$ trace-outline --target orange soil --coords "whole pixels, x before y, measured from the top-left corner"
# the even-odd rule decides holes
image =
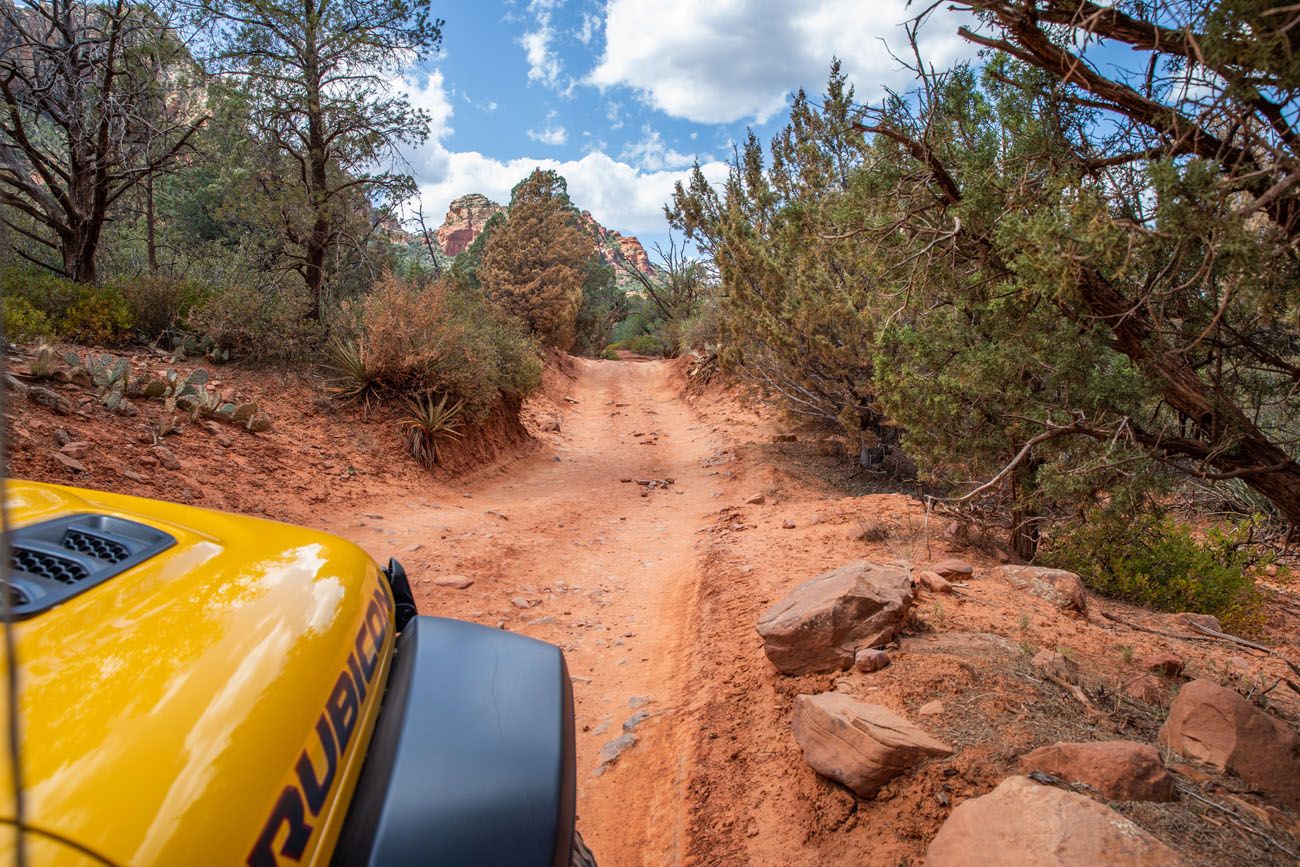
[[[578,723],[579,825],[603,865],[919,865],[928,842],[955,804],[996,786],[1028,749],[1058,740],[1153,738],[1160,712],[1113,698],[1145,653],[1168,648],[1186,658],[1190,673],[1245,687],[1271,684],[1288,672],[1278,659],[1217,642],[1172,639],[1123,627],[1097,616],[1098,608],[1162,631],[1183,632],[1170,618],[1094,599],[1089,619],[1071,618],[991,577],[991,558],[952,547],[915,498],[897,492],[853,497],[832,491],[800,468],[813,457],[809,443],[770,445],[775,424],[734,395],[716,390],[687,402],[673,366],[663,361],[580,361],[548,371],[547,388],[524,411],[537,442],[528,447],[507,422],[494,427],[498,461],[457,477],[416,472],[384,418],[363,422],[315,400],[309,383],[230,373],[278,419],[274,430],[256,437],[237,431],[232,448],[214,445],[215,434],[197,425],[166,441],[183,463],[178,473],[140,465],[139,426],[95,412],[66,420],[24,404],[9,426],[14,474],[252,511],[322,527],[354,539],[378,558],[397,556],[407,566],[422,612],[470,619],[537,637],[563,646],[574,678]],[[801,581],[855,558],[923,565],[953,554],[974,562],[977,575],[961,596],[920,593],[907,636],[889,668],[877,673],[781,678],[765,660],[753,625],[763,609]],[[814,774],[803,762],[788,726],[794,695],[837,688],[897,710],[960,749],[954,759],[922,765],[866,802]],[[1271,843],[1183,804],[1122,806],[1122,811],[1200,864],[1291,863]],[[1227,780],[1190,771],[1185,783],[1233,804],[1284,846],[1298,847],[1300,823]],[[1026,655],[1039,647],[1066,648],[1083,666],[1103,713],[1091,718],[1063,690],[1034,676]],[[1297,660],[1300,599],[1283,588],[1276,590],[1265,641]],[[97,444],[80,478],[53,462],[50,431],[58,425]],[[1268,693],[1274,712],[1294,722],[1300,715],[1300,696],[1281,687]],[[601,749],[624,733],[628,721],[638,740],[602,769]],[[864,521],[882,529],[883,541],[867,544],[859,539]],[[942,700],[943,714],[919,718],[919,705]],[[435,583],[452,575],[474,580],[465,590]],[[143,473],[143,483],[122,476],[124,468]],[[766,504],[744,505],[759,493]]]

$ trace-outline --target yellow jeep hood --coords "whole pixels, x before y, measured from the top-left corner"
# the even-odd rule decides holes
[[[11,525],[18,527],[74,513],[106,514],[150,525],[177,539],[169,549],[46,612],[15,623],[21,734],[21,765],[27,825],[47,835],[57,835],[111,862],[138,865],[326,864],[343,819],[383,692],[394,638],[391,595],[375,563],[359,548],[336,537],[284,524],[111,494],[11,480],[4,489]],[[27,847],[36,864],[82,864],[83,856],[36,833]],[[15,811],[8,751],[0,748],[0,817],[11,829]],[[0,863],[11,863],[13,832],[0,835]]]

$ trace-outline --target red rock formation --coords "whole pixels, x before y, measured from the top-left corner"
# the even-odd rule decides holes
[[[481,194],[472,193],[458,197],[451,202],[443,224],[436,230],[435,235],[443,253],[448,256],[455,256],[469,247],[491,217],[498,213],[505,213],[508,209],[490,200]],[[588,211],[581,211],[580,223],[591,235],[602,263],[621,271],[626,267],[633,267],[649,277],[657,273],[641,243],[633,236],[622,236],[620,232],[603,227]]]
[[[653,267],[643,246],[635,236],[627,236],[625,237],[617,237],[616,242],[626,260],[644,274],[649,275],[655,274],[657,270]]]
[[[455,256],[464,250],[472,243],[488,220],[495,214],[505,211],[503,207],[479,194],[473,193],[458,197],[450,203],[448,212],[442,225],[436,230],[435,234],[444,253],[449,256]]]

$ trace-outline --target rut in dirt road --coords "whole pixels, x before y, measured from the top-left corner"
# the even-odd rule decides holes
[[[574,681],[578,735],[579,827],[604,866],[677,864],[682,858],[689,752],[694,739],[684,691],[695,620],[692,610],[697,582],[697,532],[716,510],[721,479],[711,460],[720,448],[679,397],[666,362],[580,362],[556,448],[508,467],[499,478],[467,489],[464,494],[386,510],[379,527],[342,528],[378,556],[397,555],[408,565],[420,610],[515,630],[563,646]],[[435,582],[452,575],[473,581],[466,589],[452,589]]]

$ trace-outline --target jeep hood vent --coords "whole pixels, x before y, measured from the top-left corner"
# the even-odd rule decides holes
[[[175,538],[157,529],[136,522],[104,515],[83,514],[64,517],[18,528],[9,534],[9,574],[4,578],[14,618],[29,617],[67,600],[143,562],[175,544]]]

